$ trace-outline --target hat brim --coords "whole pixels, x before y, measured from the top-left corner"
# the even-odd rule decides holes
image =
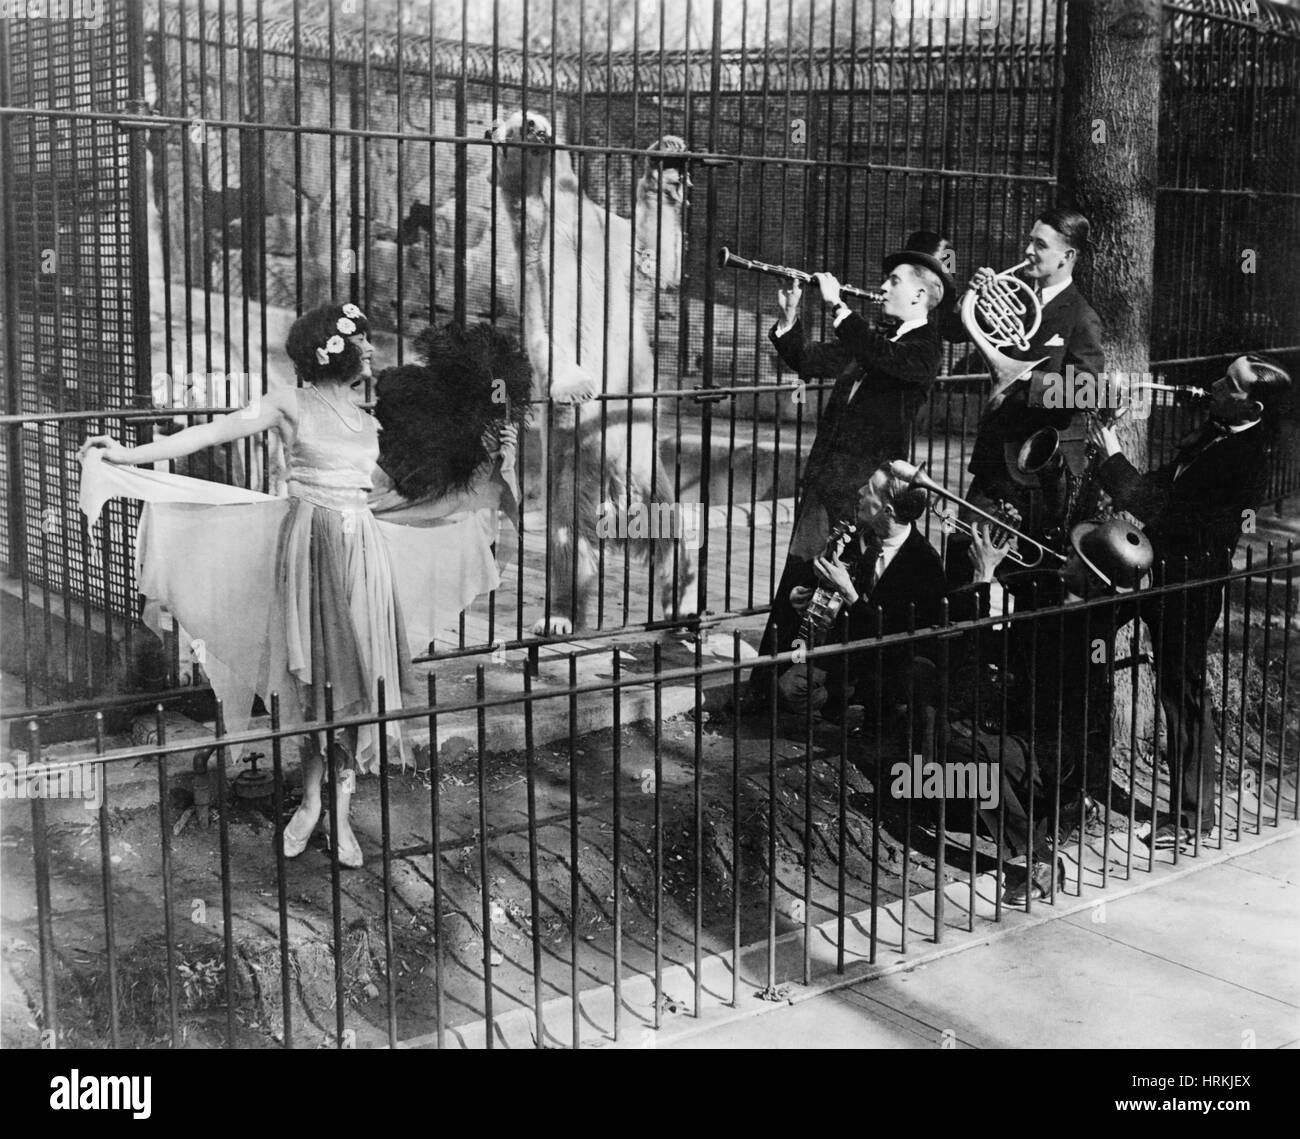
[[[942,283],[943,291],[942,306],[948,306],[955,300],[956,288],[952,278],[939,260],[932,255],[917,251],[905,250],[891,254],[884,259],[882,265],[883,273],[888,274],[901,264],[909,264],[927,269],[934,273]]]
[[[1098,520],[1083,521],[1075,526],[1070,531],[1070,543],[1073,550],[1088,568],[1095,575],[1109,588],[1117,592],[1132,592],[1132,588],[1118,585],[1111,577],[1101,570],[1082,548],[1082,541],[1089,534],[1100,528],[1104,523]]]

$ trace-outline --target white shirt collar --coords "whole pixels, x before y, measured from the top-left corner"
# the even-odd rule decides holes
[[[1064,281],[1052,286],[1044,287],[1041,292],[1041,302],[1044,306],[1047,304],[1072,284],[1072,278],[1068,278]]]
[[[895,331],[891,339],[896,342],[906,333],[914,329],[924,327],[928,322],[928,318],[924,318],[903,322]]]
[[[881,539],[882,552],[885,550],[896,550],[902,546],[911,534],[911,528],[909,527],[897,535],[887,538]]]

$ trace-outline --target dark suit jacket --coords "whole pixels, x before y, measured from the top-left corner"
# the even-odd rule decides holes
[[[1006,497],[1015,502],[1015,493],[1008,488],[1010,481],[1006,468],[1005,445],[1009,443],[1017,447],[1037,429],[1049,426],[1060,430],[1069,426],[1074,414],[1073,409],[1043,408],[1040,394],[1031,394],[1035,379],[1051,371],[1064,376],[1069,365],[1095,376],[1105,369],[1099,318],[1072,282],[1043,308],[1040,326],[1030,342],[1030,351],[1003,350],[1009,358],[1028,361],[1048,357],[1028,378],[1016,381],[997,408],[985,411],[981,418],[969,466],[973,491],[979,490],[993,498]]]
[[[800,320],[783,337],[769,334],[783,361],[803,378],[836,377],[836,382],[820,416],[816,436],[803,468],[801,490],[814,492],[825,505],[831,520],[854,515],[857,492],[884,459],[909,457],[913,416],[926,397],[940,368],[941,346],[936,328],[930,323],[909,331],[896,342],[874,330],[860,314],[850,313],[836,329],[837,341],[806,344]],[[858,378],[863,381],[850,402],[849,393]]]
[[[940,622],[946,585],[942,561],[925,536],[913,525],[911,532],[870,593],[865,589],[878,552],[871,546],[867,557],[863,556],[856,541],[845,551],[842,559],[860,596],[849,610],[848,639],[858,640],[877,636],[877,610],[883,635],[907,631],[914,610],[915,628],[929,627]],[[896,646],[881,653],[863,652],[850,665],[850,672],[856,679],[859,697],[873,693],[875,669],[880,666],[887,695],[890,690],[890,681],[901,676],[900,663],[909,653],[905,647]],[[815,587],[819,581],[811,562],[804,565],[794,585]],[[832,671],[838,670],[838,662],[832,659],[822,666]]]
[[[1180,449],[1177,458],[1157,469],[1141,475],[1122,454],[1113,455],[1099,467],[1100,481],[1119,509],[1128,511],[1146,524],[1145,531],[1152,543],[1157,560],[1164,559],[1170,569],[1184,556],[1195,566],[1208,552],[1210,572],[1222,572],[1229,565],[1241,532],[1244,510],[1257,506],[1266,489],[1272,435],[1262,421],[1238,433],[1225,435],[1205,447],[1205,429]],[[1182,474],[1175,478],[1179,463],[1191,458]]]

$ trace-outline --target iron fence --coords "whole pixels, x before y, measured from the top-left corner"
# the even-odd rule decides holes
[[[29,720],[25,750],[4,768],[8,791],[30,799],[30,826],[10,831],[5,907],[37,952],[9,962],[47,1044],[358,1046],[574,1045],[604,1039],[650,1043],[666,1019],[729,1004],[926,947],[1044,905],[1077,907],[1104,901],[1106,889],[1190,857],[1213,856],[1298,818],[1294,642],[1298,561],[1291,544],[1237,570],[1191,582],[1176,573],[1139,592],[1038,608],[1021,593],[1016,609],[920,629],[772,657],[773,664],[875,677],[861,697],[863,729],[842,686],[836,724],[805,708],[746,722],[726,710],[739,697],[743,664],[737,632],[729,658],[706,660],[698,641],[680,664],[658,643],[649,662],[614,650],[594,676],[570,653],[537,685],[524,659],[475,669],[470,691],[430,680],[425,705],[351,720],[330,715],[309,725],[331,741],[349,726],[381,722],[384,760],[401,730],[428,732],[414,772],[381,761],[378,778],[359,780],[352,810],[370,868],[346,872],[333,852],[285,860],[280,836],[292,802],[293,740],[304,728],[281,728],[277,699],[260,725],[238,735],[215,731],[173,740],[159,705],[156,740],[110,752],[101,727],[95,748],[49,748]],[[1162,727],[1141,719],[1142,641],[1120,626],[1225,594],[1223,634],[1176,655],[1195,655],[1221,747],[1213,803],[1198,801],[1192,839],[1165,851],[1142,834],[1179,809],[1179,758],[1161,779]],[[1053,866],[1043,899],[1004,902],[1015,785],[1034,835],[1033,857]],[[921,759],[941,770],[991,765],[989,780],[925,794]],[[908,669],[906,721],[890,721],[878,662]],[[240,751],[257,748],[270,773],[230,775]],[[338,834],[335,753],[325,813]],[[1012,753],[1022,756],[1025,782],[1006,782]],[[1080,691],[1068,685],[1077,670],[1092,677]],[[925,661],[938,679],[924,695]]]
[[[683,139],[695,184],[684,208],[680,287],[669,288],[660,272],[641,316],[628,309],[623,332],[640,320],[653,348],[649,391],[673,497],[699,503],[707,524],[696,599],[705,619],[665,609],[642,569],[602,542],[592,645],[634,628],[698,625],[765,610],[779,567],[802,462],[828,385],[807,385],[796,402],[767,343],[768,305],[756,280],[717,272],[712,256],[720,244],[869,282],[878,257],[917,227],[951,235],[962,266],[1010,263],[1033,216],[1054,197],[1064,45],[1063,9],[1056,3],[1002,3],[994,26],[941,33],[931,21],[891,19],[891,4],[748,5],[737,22],[728,5],[684,5],[679,28],[664,5],[620,31],[594,4],[577,7],[574,26],[506,5],[482,25],[433,3],[389,27],[381,4],[330,5],[313,21],[300,6],[159,3],[106,5],[115,39],[68,21],[3,20],[1,143],[6,178],[6,512],[0,524],[11,626],[4,666],[23,675],[26,709],[142,689],[177,692],[191,670],[175,635],[157,647],[140,630],[131,574],[134,508],[114,504],[108,526],[92,541],[74,507],[75,449],[83,431],[145,432],[155,415],[193,423],[294,379],[280,347],[289,319],[316,301],[347,293],[370,312],[381,352],[399,363],[427,320],[484,318],[519,328],[520,271],[490,185],[505,149],[482,132],[518,106],[546,115],[591,207],[638,217],[635,181],[667,134]],[[1294,306],[1268,307],[1289,292],[1300,226],[1296,161],[1281,125],[1294,117],[1300,29],[1285,8],[1166,4],[1153,369],[1175,383],[1201,382],[1237,351],[1300,346]],[[553,591],[545,500],[536,496],[519,512],[513,572],[501,589],[452,620],[425,657],[550,646],[528,628]],[[982,390],[967,346],[955,346],[918,424],[914,454],[961,491]],[[266,489],[276,480],[274,452],[248,442],[193,459],[189,473]],[[1195,421],[1179,404],[1151,416],[1149,447],[1154,461]],[[1274,502],[1300,486],[1291,424],[1268,491]],[[73,322],[98,321],[94,336],[50,336]],[[1238,123],[1225,150],[1207,145],[1222,121]],[[47,240],[55,243],[62,275],[40,271]],[[93,204],[83,184],[89,153],[99,158]],[[616,418],[629,404],[611,393],[601,403]],[[126,337],[132,351],[114,354],[99,346]],[[608,235],[590,259],[614,255]]]

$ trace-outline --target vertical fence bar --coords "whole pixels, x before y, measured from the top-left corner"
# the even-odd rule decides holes
[[[488,838],[486,767],[486,752],[487,748],[485,694],[485,668],[481,664],[476,667],[477,773],[479,852],[479,869],[481,896],[482,943],[484,976],[485,1042],[488,1050],[493,1050],[495,1027],[493,1012],[492,973],[492,911],[487,844]]]
[[[662,697],[662,642],[656,641],[653,647],[653,729],[654,783],[654,973],[655,1004],[654,1009],[654,1029],[660,1029],[663,1000],[662,976],[663,954],[662,904],[664,867],[663,862],[663,840]]]
[[[805,670],[804,698],[804,761],[802,851],[803,863],[802,914],[796,916],[803,928],[802,951],[802,981],[806,986],[811,980],[812,874],[812,819],[813,711],[812,704],[815,666],[810,659],[798,666]]]
[[[176,944],[173,910],[173,891],[172,825],[167,773],[167,757],[160,753],[156,760],[159,785],[160,858],[166,951],[169,1048],[179,1047],[179,1019],[178,1010]],[[159,703],[155,708],[156,738],[160,747],[166,745],[166,719],[163,706]]]
[[[777,877],[777,805],[778,801],[777,780],[777,758],[776,743],[778,735],[778,706],[779,696],[777,667],[773,662],[769,670],[769,703],[768,808],[768,895],[767,980],[766,991],[769,995],[774,993],[776,986],[776,897],[778,884]]]
[[[427,701],[430,709],[428,721],[429,731],[430,812],[431,828],[431,873],[433,885],[434,937],[435,946],[434,961],[434,1011],[437,1046],[441,1051],[445,1046],[445,1030],[443,1012],[443,991],[444,935],[442,916],[442,901],[440,799],[440,756],[438,738],[437,677],[431,672],[427,679]]]
[[[742,886],[741,865],[742,850],[741,841],[741,794],[740,725],[741,683],[740,679],[741,639],[739,629],[733,632],[732,715],[732,892],[732,986],[731,1003],[734,1008],[738,1005],[739,979],[741,960],[741,890]]]
[[[1245,774],[1247,765],[1246,746],[1247,681],[1250,669],[1252,594],[1253,547],[1247,547],[1245,562],[1246,576],[1242,578],[1243,590],[1243,604],[1241,646],[1241,671],[1239,683],[1238,730],[1237,749],[1238,756],[1236,830],[1238,841],[1245,835],[1245,805],[1243,801],[1243,793],[1246,787]]]
[[[703,703],[702,680],[702,636],[696,636],[694,648],[694,709],[693,816],[692,821],[694,866],[693,931],[693,1015],[697,1018],[701,1015],[702,981],[702,939],[704,879],[703,874],[703,816],[702,793],[703,741],[702,723]]]
[[[1286,549],[1286,584],[1283,608],[1281,689],[1279,700],[1278,789],[1275,805],[1273,825],[1279,825],[1285,786],[1282,774],[1286,768],[1287,718],[1290,670],[1287,663],[1291,660],[1291,643],[1293,603],[1293,585],[1296,574],[1295,543],[1293,539],[1288,539]],[[1300,780],[1293,797],[1293,818],[1300,817]]]
[[[104,905],[110,1044],[115,1049],[121,1047],[118,1002],[118,975],[117,948],[115,932],[111,851],[109,837],[110,821],[108,799],[107,765],[100,763],[93,767],[100,784],[100,801],[98,824],[100,843],[102,896]],[[96,755],[102,757],[106,751],[103,711],[95,713],[95,737]]]
[[[343,935],[341,882],[341,867],[339,855],[338,768],[335,730],[332,725],[334,720],[334,700],[332,683],[328,681],[324,684],[325,732],[325,767],[328,790],[327,806],[330,832],[330,858],[333,947],[334,958],[336,1049],[343,1049],[345,1045],[345,984],[344,963],[345,949]]]
[[[383,889],[382,908],[384,935],[386,995],[386,1019],[389,1047],[396,1048],[398,1043],[396,1008],[396,980],[393,969],[394,951],[392,898],[390,790],[388,768],[388,744],[387,723],[382,719],[386,711],[385,678],[379,677],[377,681],[377,714],[381,718],[378,724],[378,753],[380,789],[382,884]]]
[[[284,811],[283,740],[276,734],[271,739],[273,782],[272,806],[276,829],[274,848],[276,868],[278,925],[282,1012],[283,1017],[282,1044],[285,1050],[293,1049],[293,1036],[291,1007],[292,987],[290,977],[287,885],[286,876],[286,860],[283,847]],[[272,692],[270,699],[270,725],[273,733],[278,733],[281,725],[279,692]],[[166,774],[160,756],[160,776]],[[164,827],[164,843],[168,840]],[[160,731],[159,742],[163,742]]]
[[[227,1047],[235,1047],[235,993],[233,927],[233,893],[231,883],[231,868],[229,832],[229,794],[226,777],[226,747],[220,742],[226,733],[223,702],[217,699],[215,728],[216,746],[214,754],[217,767],[217,791],[215,799],[218,812],[221,879],[222,885],[223,951],[225,979]]]
[[[575,1050],[580,1046],[579,931],[580,904],[579,865],[580,848],[579,841],[577,755],[576,734],[578,721],[577,672],[577,654],[572,652],[568,656],[568,697],[569,738],[568,793],[570,853],[570,930],[571,1045]]]
[[[50,861],[44,796],[31,797],[33,848],[42,998],[41,1036],[43,1046],[58,1048],[57,996],[50,882]],[[39,726],[33,719],[28,725],[28,741],[27,756],[29,765],[39,765],[41,756]]]
[[[1257,778],[1257,789],[1255,834],[1261,834],[1263,819],[1263,801],[1266,788],[1267,765],[1268,705],[1268,686],[1272,621],[1273,574],[1274,552],[1273,542],[1267,544],[1267,569],[1263,607],[1263,639],[1262,643],[1259,712],[1259,772]],[[1280,793],[1282,771],[1278,770],[1278,788]],[[1229,618],[1225,613],[1225,631]],[[1198,817],[1197,837],[1200,830]]]
[[[535,1027],[535,1044],[538,1049],[544,1048],[546,1035],[542,1007],[542,951],[539,907],[540,903],[536,798],[536,773],[534,731],[534,702],[532,698],[532,674],[526,662],[522,671],[524,699],[524,729],[527,805],[530,909],[530,928],[532,944],[533,991],[533,1007]]]
[[[883,615],[880,607],[873,607],[874,626],[873,635],[877,644],[872,654],[873,670],[873,691],[868,698],[872,701],[875,726],[875,760],[873,772],[873,790],[869,954],[869,963],[875,964],[877,957],[879,914],[880,837],[881,833],[884,789],[883,734],[882,712],[883,698],[883,654],[878,645],[883,632]],[[862,744],[866,745],[866,732],[864,728]]]
[[[848,615],[842,610],[838,617],[840,649],[838,663],[840,675],[839,714],[839,746],[837,816],[836,944],[837,948],[836,972],[844,973],[847,896],[847,806],[848,700],[850,680],[849,654],[844,647],[850,639]],[[853,11],[856,17],[856,2]]]
[[[619,1040],[621,1021],[622,995],[621,971],[623,942],[622,933],[622,792],[621,653],[616,645],[612,654],[612,760],[613,782],[613,850],[612,854],[613,880],[614,953],[613,968],[614,1020],[613,1029],[615,1042]]]

